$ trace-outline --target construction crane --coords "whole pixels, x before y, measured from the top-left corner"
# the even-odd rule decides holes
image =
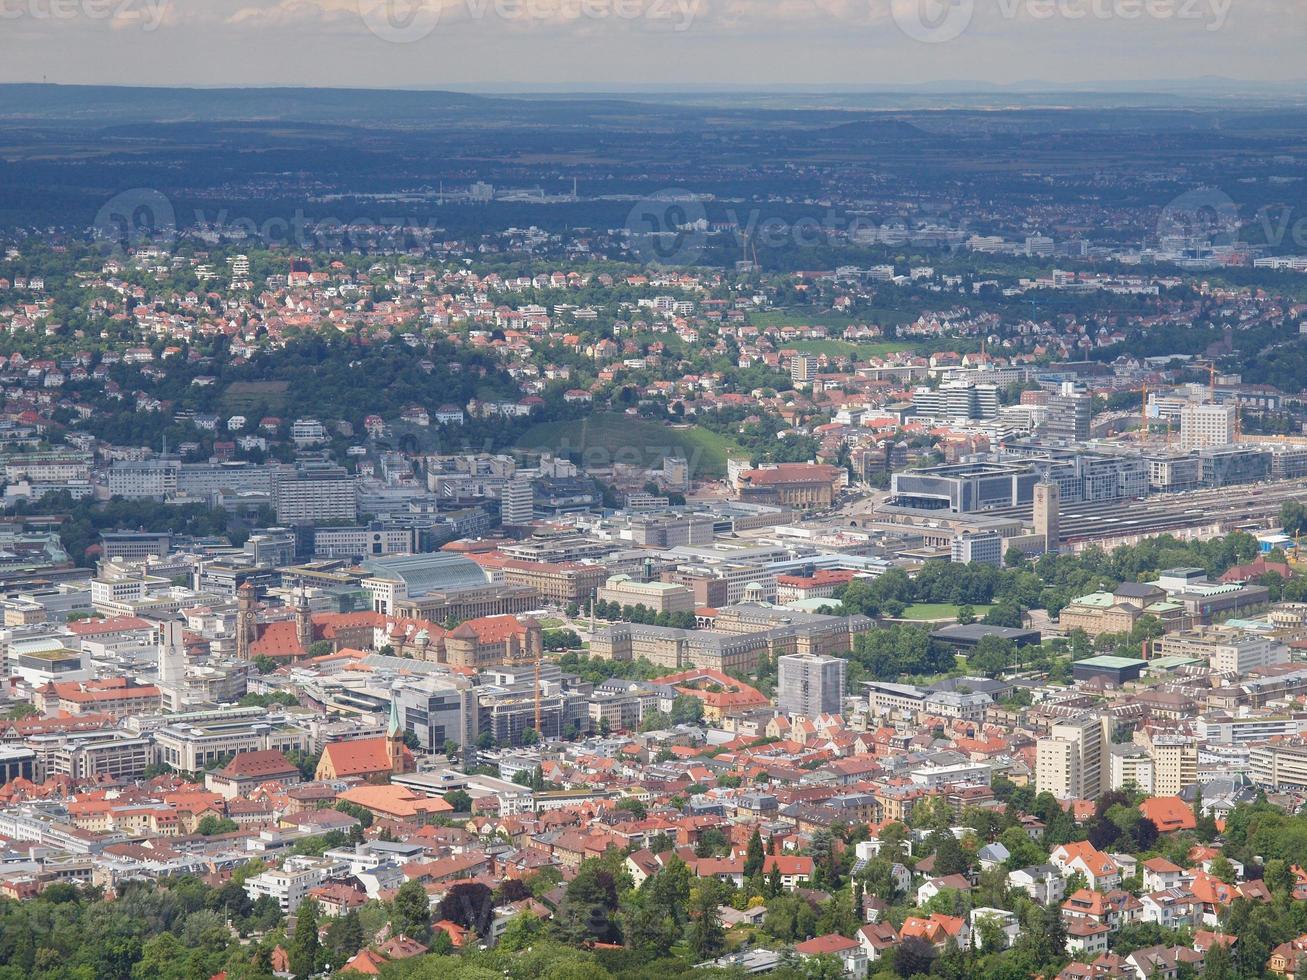
[[[1141,418],[1140,441],[1146,441],[1149,436],[1148,399],[1148,387],[1146,381],[1141,385]]]

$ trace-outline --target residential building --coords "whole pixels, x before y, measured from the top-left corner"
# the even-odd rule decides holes
[[[1110,777],[1107,747],[1111,743],[1108,734],[1109,719],[1105,717],[1085,716],[1053,722],[1048,736],[1037,741],[1036,780],[1037,792],[1048,792],[1059,799],[1096,799],[1103,791],[1106,779]]]
[[[784,713],[811,719],[824,715],[837,714],[842,711],[847,663],[844,659],[826,656],[804,655],[787,655],[778,658],[777,698],[780,710]]]

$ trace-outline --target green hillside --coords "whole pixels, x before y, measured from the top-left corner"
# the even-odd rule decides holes
[[[581,453],[583,462],[599,467],[616,462],[656,468],[664,457],[683,457],[690,461],[692,479],[719,478],[725,476],[727,456],[733,452],[745,453],[727,437],[693,425],[671,425],[605,412],[580,421],[542,423],[527,430],[516,443],[520,448],[551,451],[560,455]]]

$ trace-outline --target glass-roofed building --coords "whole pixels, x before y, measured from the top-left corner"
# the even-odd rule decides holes
[[[372,575],[361,584],[370,596],[373,610],[388,615],[395,612],[396,603],[406,599],[418,599],[432,592],[448,592],[485,587],[489,583],[487,577],[479,565],[464,556],[445,552],[376,558],[365,561],[361,566]]]

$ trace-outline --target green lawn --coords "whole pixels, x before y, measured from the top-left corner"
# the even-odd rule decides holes
[[[942,603],[922,603],[909,606],[903,614],[903,618],[917,620],[940,620],[944,619],[955,620],[960,607],[954,604]],[[992,607],[983,604],[973,606],[974,614],[978,620]]]
[[[731,439],[694,425],[669,425],[613,413],[599,413],[579,422],[571,421],[539,424],[527,430],[516,443],[520,448],[552,451],[556,453],[582,453],[582,463],[599,466],[611,465],[614,461],[647,467],[658,467],[667,456],[682,456],[690,462],[692,478],[719,478],[725,475],[728,454],[744,452]]]

